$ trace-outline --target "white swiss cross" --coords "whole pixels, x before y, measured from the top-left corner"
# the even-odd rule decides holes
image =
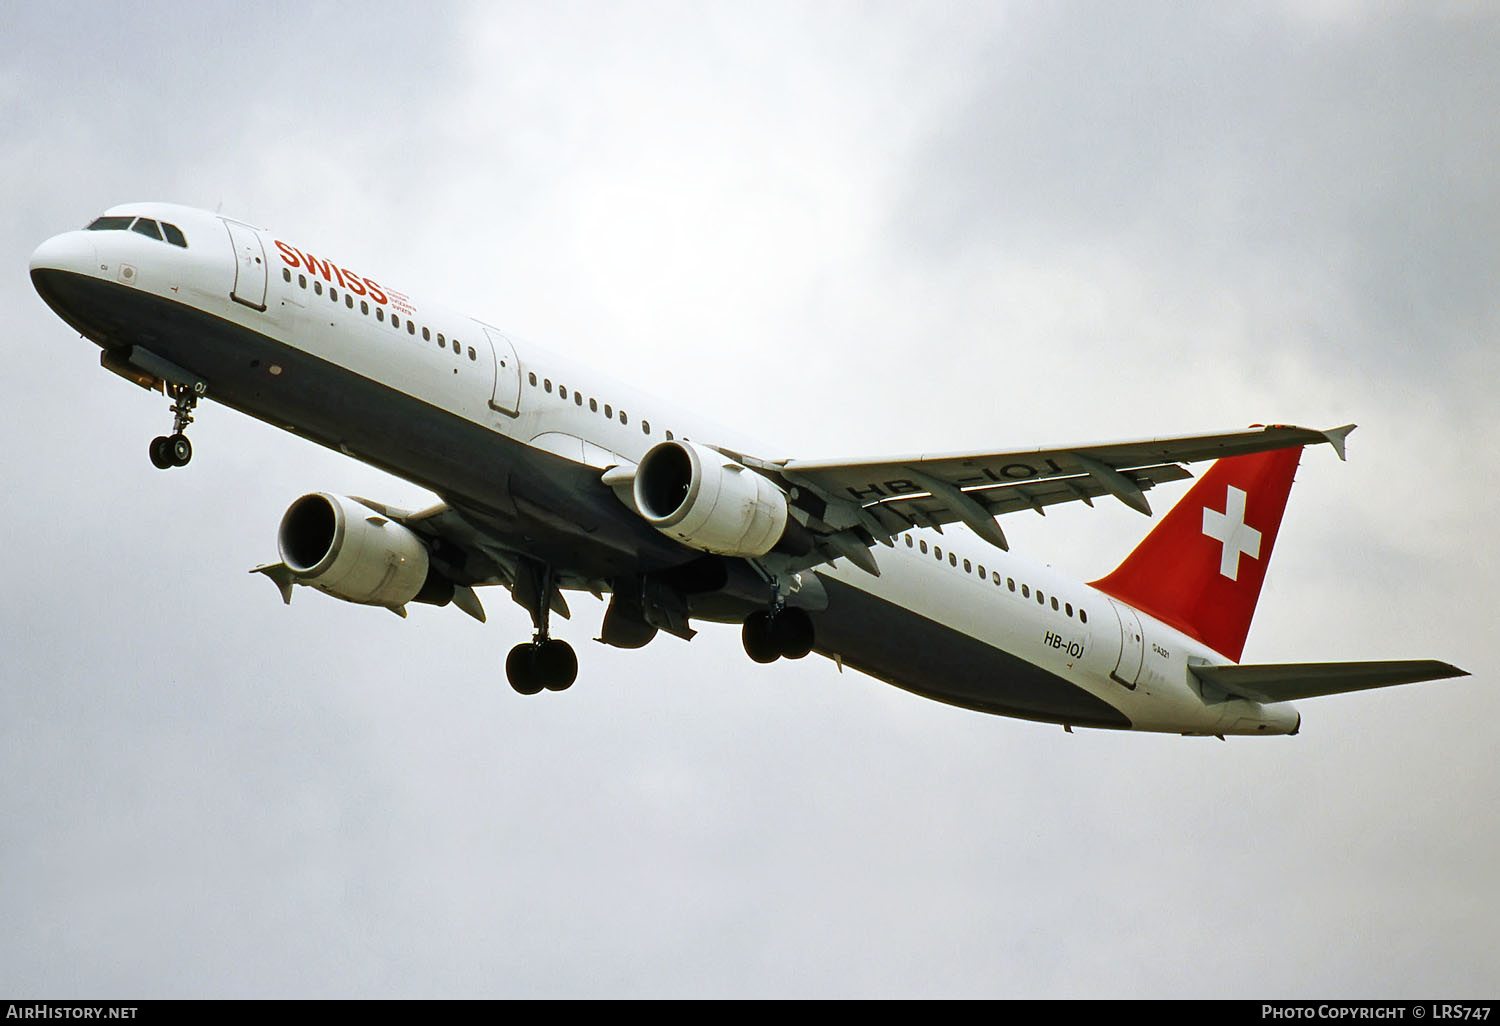
[[[1204,506],[1202,533],[1222,544],[1220,574],[1232,580],[1237,580],[1239,558],[1242,553],[1252,558],[1259,558],[1261,532],[1248,526],[1244,520],[1247,492],[1229,485],[1227,492],[1225,513],[1220,513]]]

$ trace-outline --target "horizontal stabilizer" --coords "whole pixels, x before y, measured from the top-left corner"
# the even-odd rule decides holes
[[[1194,666],[1190,669],[1201,681],[1230,694],[1263,703],[1274,703],[1389,686],[1465,676],[1469,673],[1442,661],[1430,660],[1381,661]]]

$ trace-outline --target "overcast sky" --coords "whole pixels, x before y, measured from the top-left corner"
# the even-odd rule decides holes
[[[1495,600],[1500,297],[1500,15],[1483,3],[1046,4],[696,3],[11,5],[0,33],[0,299],[7,313],[3,522],[8,543],[0,617],[0,994],[18,997],[744,996],[1480,997],[1500,992]],[[162,475],[147,461],[147,440],[170,427],[167,402],[98,369],[96,352],[43,307],[25,273],[31,249],[116,203],[147,198],[216,208],[343,258],[407,293],[458,307],[767,439],[767,456],[865,455],[1123,438],[1280,422],[1359,426],[1343,464],[1326,447],[1305,454],[1245,660],[1441,657],[1474,672],[1464,680],[1303,702],[1300,737],[1225,741],[1056,728],[949,709],[817,660],[754,666],[728,626],[628,653],[594,644],[604,606],[584,596],[558,631],[579,649],[580,681],[564,695],[516,696],[502,662],[530,621],[503,593],[487,593],[487,626],[449,609],[415,608],[408,621],[302,590],[289,609],[250,567],[274,558],[278,516],[302,492],[327,489],[416,506],[421,490],[210,403],[199,408],[192,467]],[[1111,570],[1149,525],[1118,503],[1005,520],[1014,550],[1090,579]]]

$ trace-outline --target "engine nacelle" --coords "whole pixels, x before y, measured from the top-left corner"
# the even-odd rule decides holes
[[[283,515],[278,531],[278,549],[287,568],[293,572],[297,583],[309,585],[344,601],[397,608],[413,600],[443,603],[452,596],[452,585],[438,578],[429,585],[430,569],[428,549],[412,531],[350,498],[328,493],[311,493],[296,500]],[[432,594],[446,584],[446,596]]]
[[[637,510],[652,526],[690,547],[723,555],[742,557],[762,556],[776,547],[790,527],[801,528],[790,516],[786,495],[766,477],[731,460],[713,449],[686,440],[662,441],[647,452],[635,472],[631,495]]]

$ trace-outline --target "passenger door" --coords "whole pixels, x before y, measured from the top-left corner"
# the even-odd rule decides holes
[[[226,226],[236,258],[236,275],[231,297],[235,301],[262,312],[266,311],[267,273],[263,248],[258,232],[250,226],[221,217]]]

